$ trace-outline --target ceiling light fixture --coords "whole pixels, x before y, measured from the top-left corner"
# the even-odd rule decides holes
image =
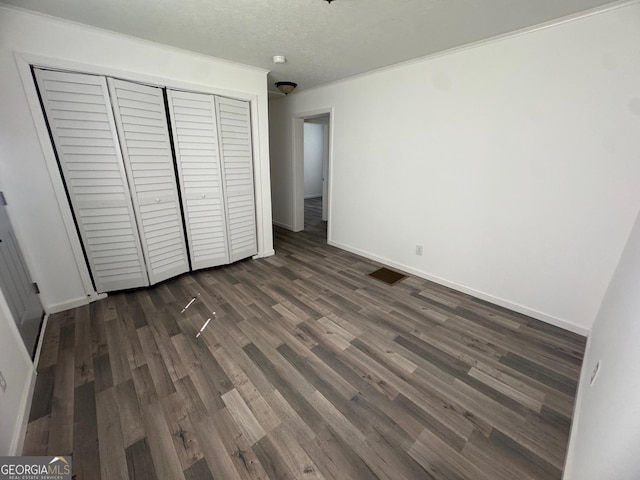
[[[326,2],[330,4],[333,0],[325,0]]]
[[[273,57],[273,62],[276,64],[283,64],[287,61],[285,56],[279,55],[277,55]]]
[[[286,95],[290,93],[297,87],[297,83],[286,81],[282,81],[280,82],[276,82],[275,85],[278,89],[281,92]]]

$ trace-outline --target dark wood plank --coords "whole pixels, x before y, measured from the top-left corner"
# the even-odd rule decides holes
[[[49,432],[50,416],[46,415],[29,422],[26,434],[22,455],[29,456],[46,456],[49,443]]]
[[[95,390],[97,394],[113,386],[113,379],[108,352],[99,356],[93,357],[93,365],[95,384]]]
[[[505,456],[511,461],[515,461],[522,469],[535,475],[535,478],[543,478],[551,480],[560,479],[562,476],[561,469],[551,464],[517,442],[495,429],[489,438],[491,446],[498,446],[502,452],[507,452],[500,456]]]
[[[530,361],[514,352],[508,352],[500,361],[502,363],[515,369],[534,379],[539,381],[569,396],[574,396],[577,388],[577,378],[572,379],[540,365]]]
[[[124,329],[121,322],[116,319],[105,323],[105,327],[108,345],[109,357],[114,385],[118,385],[131,379],[131,371],[127,354],[125,348],[126,338]]]
[[[367,480],[368,479],[373,480],[379,478],[369,465],[367,465],[343,439],[333,431],[330,427],[326,426],[315,437],[313,444],[316,448],[312,448],[306,447],[310,455],[319,467],[321,472],[326,476],[337,479],[347,478]]]
[[[144,408],[148,405],[157,401],[159,397],[154,384],[148,365],[145,364],[137,368],[132,371],[132,376],[136,392],[140,406]]]
[[[57,362],[59,346],[60,323],[58,320],[60,314],[53,314],[48,319],[46,327],[46,334],[44,335],[39,362],[37,366],[38,370],[45,369],[52,366]]]
[[[74,327],[72,323],[61,327],[60,331],[59,354],[55,369],[54,379],[53,398],[51,414],[48,455],[69,455],[73,449],[74,390],[74,353],[73,349],[74,339]]]
[[[172,435],[173,445],[179,459],[182,470],[186,470],[196,462],[203,458],[203,451],[195,432],[192,422],[187,412],[188,405],[182,402],[178,393],[174,393],[162,399],[162,407],[169,431]]]
[[[91,339],[92,351],[95,359],[98,356],[102,356],[108,352],[104,313],[104,302],[93,302],[90,306]]]
[[[124,445],[126,449],[133,444],[141,440],[145,435],[140,406],[134,382],[132,379],[118,385],[114,388],[115,392],[115,400],[117,405]]]
[[[168,426],[160,403],[155,402],[146,406],[143,410],[143,423],[147,437],[146,437],[150,452],[156,472],[159,472],[162,477],[174,480],[183,480],[184,476],[178,455],[174,447],[173,434]]]
[[[189,417],[192,421],[197,422],[202,418],[207,416],[209,412],[203,402],[197,390],[190,377],[186,376],[176,382],[176,390],[182,404]]]
[[[110,388],[96,394],[96,411],[99,447],[101,474],[101,479],[127,480],[129,477],[124,445],[118,411],[113,388]]]
[[[147,360],[147,365],[157,393],[160,398],[167,396],[175,392],[175,387],[170,375],[161,355],[152,331],[151,327],[146,326],[138,329],[137,332]]]
[[[230,456],[228,452],[227,447],[223,441],[234,442],[235,438],[223,438],[216,425],[212,417],[207,416],[194,423],[194,427],[201,444],[208,446],[203,451],[204,456],[214,478],[229,479],[241,479],[240,475],[234,463],[234,457]],[[248,451],[249,447],[244,448],[237,447],[237,452],[236,459],[248,468],[251,466],[245,460],[244,453]],[[220,415],[223,410],[213,413],[213,417]]]
[[[52,406],[53,396],[53,392],[55,381],[55,369],[53,365],[44,368],[40,368],[37,373],[36,382],[30,414],[29,422],[31,422],[45,416],[50,415]]]
[[[299,479],[297,478],[284,461],[272,439],[268,437],[263,437],[258,443],[254,445],[252,449],[262,465],[270,479],[295,480]]]
[[[324,422],[320,414],[311,406],[306,398],[286,379],[278,372],[266,356],[253,344],[249,344],[244,349],[247,354],[255,363],[275,387],[312,430],[318,430],[323,426]]]
[[[94,380],[93,363],[92,359],[94,354],[91,339],[90,306],[86,305],[78,308],[77,314],[75,320],[75,338],[74,342],[75,370],[75,387],[79,386],[86,382],[90,382]]]
[[[73,466],[74,474],[78,480],[84,479],[88,480],[100,477],[100,461],[95,391],[93,382],[80,384],[75,390],[74,414],[73,457]]]
[[[185,480],[215,480],[211,473],[205,459],[203,458],[195,463],[186,470],[184,472]]]
[[[129,478],[137,480],[155,480],[158,478],[164,478],[157,476],[146,438],[143,438],[126,448],[126,455]]]

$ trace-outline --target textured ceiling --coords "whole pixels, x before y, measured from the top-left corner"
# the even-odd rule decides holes
[[[27,9],[237,62],[271,70],[269,78],[272,87],[275,81],[286,80],[298,82],[299,90],[517,30],[613,2],[609,0],[336,0],[330,4],[321,0],[0,0],[5,3]],[[283,65],[272,64],[272,55],[285,55],[289,61]]]

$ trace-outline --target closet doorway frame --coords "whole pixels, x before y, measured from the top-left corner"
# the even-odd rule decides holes
[[[265,218],[263,205],[265,177],[267,185],[270,185],[269,172],[263,172],[260,150],[259,112],[257,95],[165,78],[103,66],[70,61],[58,58],[42,56],[16,51],[14,54],[21,80],[29,106],[52,186],[80,277],[86,296],[86,300],[65,303],[65,308],[73,308],[107,297],[108,293],[98,293],[94,286],[62,178],[32,73],[32,67],[116,78],[158,87],[216,95],[249,102],[251,119],[251,132],[256,223],[256,236],[258,252],[253,258],[267,257],[275,253],[274,249],[265,250],[265,220],[271,225],[271,218]]]

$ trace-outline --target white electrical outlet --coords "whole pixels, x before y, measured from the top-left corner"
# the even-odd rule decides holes
[[[1,371],[0,372],[0,388],[2,391],[3,394],[6,391],[7,385],[6,381]]]
[[[591,375],[590,384],[592,386],[594,385],[596,378],[600,370],[601,365],[601,361],[598,361],[594,367]]]
[[[423,255],[423,246],[418,244],[417,244],[415,248],[415,251],[416,255],[421,256]]]

